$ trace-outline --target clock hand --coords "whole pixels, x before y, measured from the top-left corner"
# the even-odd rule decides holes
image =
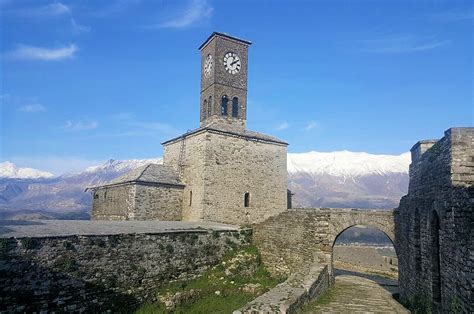
[[[232,66],[238,62],[239,62],[239,59],[238,59],[234,61],[230,64]]]

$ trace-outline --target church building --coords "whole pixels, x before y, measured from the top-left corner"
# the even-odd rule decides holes
[[[251,42],[220,33],[215,32],[199,47],[201,58],[200,127],[162,143],[164,147],[163,165],[149,165],[136,170],[104,185],[89,188],[93,195],[92,219],[118,220],[149,219],[159,220],[212,221],[235,224],[258,223],[287,209],[287,143],[277,138],[246,129],[247,113],[248,49]]]

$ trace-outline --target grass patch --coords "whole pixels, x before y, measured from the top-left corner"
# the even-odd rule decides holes
[[[171,312],[176,313],[230,313],[286,279],[282,277],[274,277],[267,271],[262,263],[257,248],[253,246],[248,246],[226,254],[221,263],[206,271],[199,277],[193,280],[172,282],[161,288],[157,292],[156,302],[144,304],[135,312],[139,314],[154,313],[170,313],[169,300],[172,300],[175,305]],[[194,293],[194,297],[182,302],[178,300],[180,294]],[[168,310],[165,306],[164,301],[168,301]]]

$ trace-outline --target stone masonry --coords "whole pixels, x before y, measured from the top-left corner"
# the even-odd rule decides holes
[[[163,166],[152,166],[163,175],[152,176],[151,180],[138,179],[128,174],[114,182],[91,188],[94,198],[92,215],[93,219],[115,220],[165,220],[212,221],[239,224],[257,223],[280,213],[288,208],[287,190],[287,143],[277,138],[246,129],[247,110],[248,54],[250,42],[221,33],[214,32],[200,47],[201,55],[201,67],[200,127],[163,143],[164,149]],[[170,176],[173,172],[177,177],[170,181]]]
[[[410,167],[410,181],[408,194],[400,202],[396,224],[397,245],[399,249],[399,275],[401,298],[407,302],[413,302],[416,298],[432,302],[443,312],[461,312],[470,313],[474,312],[473,282],[474,278],[474,238],[473,234],[474,218],[474,128],[452,128],[445,131],[444,137],[439,140],[420,141],[411,148],[412,160]]]
[[[136,306],[153,296],[158,287],[171,280],[192,278],[219,262],[225,253],[249,241],[249,234],[244,230],[240,231],[233,226],[209,225],[179,222],[141,222],[83,221],[78,223],[73,221],[23,222],[2,221],[0,231],[0,312],[20,312],[24,313],[41,312],[72,312],[103,313],[109,310],[114,313],[132,312]]]

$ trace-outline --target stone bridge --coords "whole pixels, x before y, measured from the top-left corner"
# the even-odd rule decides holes
[[[352,226],[361,225],[375,228],[385,233],[395,245],[395,219],[396,211],[349,209],[290,209],[261,223],[254,228],[253,240],[258,247],[263,260],[271,273],[289,275],[287,280],[249,303],[233,314],[252,313],[295,313],[302,305],[320,295],[328,288],[333,280],[332,264],[333,246],[338,236]]]
[[[344,209],[290,209],[258,225],[254,230],[254,240],[260,251],[263,259],[268,268],[275,273],[294,273],[309,265],[328,265],[330,274],[332,267],[332,251],[334,243],[339,235],[347,229],[356,225],[361,225],[375,228],[386,234],[395,245],[395,234],[394,211],[380,210]]]

